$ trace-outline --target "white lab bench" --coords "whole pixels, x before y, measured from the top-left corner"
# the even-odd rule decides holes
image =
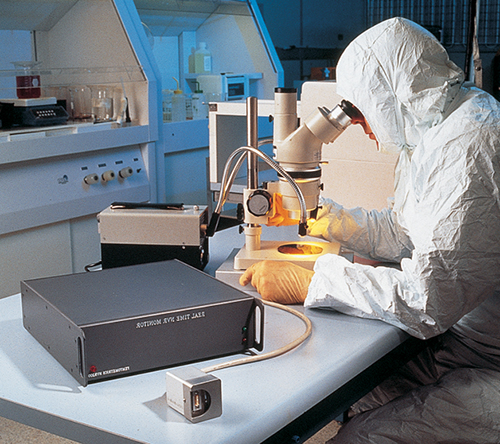
[[[81,387],[23,327],[20,294],[0,300],[0,415],[80,442],[93,443],[224,443],[301,442],[340,413],[372,387],[405,356],[413,354],[420,344],[398,329],[381,322],[360,319],[325,310],[304,310],[314,326],[312,336],[298,348],[286,354],[269,360],[218,370],[213,374],[222,380],[223,415],[194,425],[168,406],[165,399],[165,369],[92,384]],[[285,345],[304,332],[303,322],[291,314],[266,306],[265,315],[265,352]],[[210,261],[206,271],[213,274],[234,248],[244,244],[244,236],[237,234],[236,227],[217,233],[210,241]],[[265,228],[263,237],[284,236],[287,230]],[[199,368],[235,358],[230,356],[193,364]]]

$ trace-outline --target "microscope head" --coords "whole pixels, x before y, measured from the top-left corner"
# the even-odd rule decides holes
[[[321,187],[321,173],[322,145],[334,142],[351,123],[353,119],[358,118],[361,114],[350,102],[343,100],[330,111],[325,107],[318,107],[297,129],[296,96],[296,91],[277,89],[275,95],[274,138],[273,142],[275,159],[279,164],[295,181],[299,186],[305,198],[308,212],[310,216],[317,208]],[[296,194],[291,188],[289,184],[280,177],[276,191],[283,196],[283,208],[289,211],[290,218],[299,219],[297,213],[299,209]]]

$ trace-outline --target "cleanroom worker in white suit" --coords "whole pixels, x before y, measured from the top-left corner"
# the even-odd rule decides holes
[[[381,150],[399,153],[395,174],[394,207],[379,212],[344,208],[330,201],[325,202],[316,222],[310,226],[309,234],[335,241],[367,258],[400,263],[400,268],[351,263],[341,256],[325,255],[318,259],[313,272],[288,263],[261,262],[250,267],[241,278],[240,284],[252,283],[264,298],[284,303],[305,303],[306,307],[330,308],[350,315],[386,321],[419,338],[430,339],[427,349],[352,407],[356,416],[342,427],[331,443],[500,443],[500,104],[485,91],[464,85],[464,74],[449,58],[445,50],[431,34],[411,21],[395,17],[365,31],[347,47],[337,65],[337,92],[356,107],[364,117],[364,131],[377,140]]]

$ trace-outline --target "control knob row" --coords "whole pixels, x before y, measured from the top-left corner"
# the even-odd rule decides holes
[[[99,178],[98,174],[94,173],[89,174],[85,176],[83,180],[86,184],[91,185],[98,183],[100,179],[105,182],[108,182],[114,180],[116,176],[114,170],[108,170],[101,174],[101,178]],[[118,175],[120,178],[125,179],[133,175],[133,169],[130,167],[126,167],[119,170]]]

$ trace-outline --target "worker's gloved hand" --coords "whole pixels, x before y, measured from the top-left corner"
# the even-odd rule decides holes
[[[294,304],[303,303],[307,296],[309,286],[314,272],[289,262],[271,261],[267,260],[256,263],[249,267],[240,278],[239,283],[244,286],[251,282],[263,299],[273,302],[284,304]]]
[[[346,214],[342,206],[328,199],[321,199],[320,205],[315,220],[312,219],[308,220],[308,229],[307,234],[314,237],[323,238],[330,241],[341,241],[345,235],[349,236],[357,226],[352,224],[352,220],[344,217]]]
[[[283,208],[282,203],[282,195],[278,193],[273,193],[272,211],[272,215],[268,219],[266,226],[280,226],[297,225],[300,221],[297,219],[292,219],[288,217],[289,212]]]

